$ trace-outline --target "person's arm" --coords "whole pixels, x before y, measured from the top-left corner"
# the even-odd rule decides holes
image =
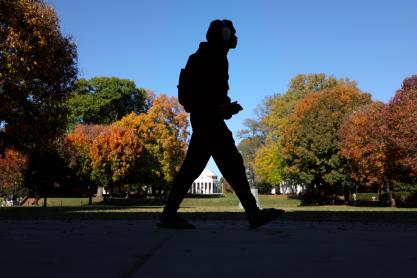
[[[229,119],[234,115],[238,113],[243,109],[242,106],[235,101],[235,102],[228,103],[219,105],[217,105],[216,110],[215,108],[216,113],[220,118],[225,119]]]

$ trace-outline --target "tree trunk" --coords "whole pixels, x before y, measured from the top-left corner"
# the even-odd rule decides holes
[[[349,204],[350,198],[350,191],[346,189],[344,191],[344,202],[345,206],[347,204]]]
[[[125,198],[128,199],[130,198],[130,194],[131,188],[130,184],[125,188],[127,188],[126,193],[126,194]]]
[[[44,200],[43,207],[47,207],[47,196],[45,192],[44,196]]]
[[[396,207],[396,202],[394,196],[393,198],[393,193],[391,189],[389,189],[389,203],[390,207]]]
[[[88,188],[89,198],[88,205],[92,205],[92,188],[89,184]]]
[[[97,186],[97,192],[96,194],[97,198],[98,198],[102,199],[103,197],[103,187],[101,186]]]
[[[39,200],[39,196],[37,187],[36,184],[34,189],[35,191],[34,195],[35,197],[34,205],[38,206],[39,204],[38,205]]]

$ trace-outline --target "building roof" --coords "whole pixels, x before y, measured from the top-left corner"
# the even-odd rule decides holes
[[[210,170],[208,169],[204,169],[202,173],[199,176],[194,182],[212,182],[217,180],[217,176]]]
[[[201,172],[200,176],[205,176],[212,177],[216,175],[210,170],[206,168],[207,169],[204,169],[202,173]]]

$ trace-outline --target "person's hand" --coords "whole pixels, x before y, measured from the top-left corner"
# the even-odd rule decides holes
[[[219,105],[217,106],[216,111],[219,116],[223,119],[229,119],[243,109],[240,104],[238,104],[235,100],[235,102]]]

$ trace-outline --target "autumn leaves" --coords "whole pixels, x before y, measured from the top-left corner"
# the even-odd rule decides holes
[[[95,125],[81,124],[77,125],[73,132],[66,135],[63,151],[70,167],[81,177],[97,185],[110,187],[122,184],[151,184],[163,188],[172,180],[185,154],[186,149],[187,131],[188,123],[186,114],[175,98],[164,95],[157,96],[150,96],[152,105],[147,112],[137,114],[133,112],[109,125]]]
[[[354,82],[344,79],[338,79],[320,74],[299,75],[292,79],[287,92],[272,97],[266,100],[263,115],[259,122],[250,126],[257,128],[252,136],[243,139],[240,145],[248,166],[253,170],[259,185],[267,184],[276,185],[283,181],[306,185],[309,193],[317,197],[328,199],[349,192],[357,185],[366,187],[373,190],[379,189],[392,191],[396,182],[415,184],[417,171],[417,75],[405,80],[402,87],[388,104],[372,101],[370,95],[359,90]]]

